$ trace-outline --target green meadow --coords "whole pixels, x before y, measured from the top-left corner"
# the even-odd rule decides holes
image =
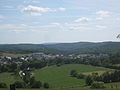
[[[85,83],[84,84],[84,79],[77,79],[72,77],[71,78],[69,74],[71,70],[76,70],[81,73],[90,72],[100,71],[104,71],[111,70],[106,68],[101,67],[97,67],[88,65],[76,64],[65,64],[67,65],[63,65],[59,67],[55,66],[46,67],[35,71],[33,73],[37,80],[40,80],[42,82],[47,82],[51,85],[49,86],[56,87],[62,87],[77,86],[81,86],[82,84],[82,87]]]
[[[42,83],[47,82],[50,84],[50,88],[48,89],[40,88],[42,89],[15,89],[18,90],[98,90],[98,89],[94,89],[90,89],[90,87],[86,87],[85,84],[85,83],[84,79],[77,79],[72,77],[71,78],[69,74],[71,70],[76,70],[80,73],[84,73],[99,72],[110,71],[111,69],[100,67],[93,66],[80,64],[65,64],[67,65],[58,66],[60,67],[57,66],[53,66],[45,67],[41,69],[38,69],[32,72],[33,75],[35,76],[36,80],[40,80]],[[14,81],[18,81],[21,79],[18,77],[16,77],[11,74],[13,73],[1,73],[0,76],[0,82],[5,82],[9,87],[9,84],[16,82]],[[108,87],[104,89],[105,90],[120,90],[120,87],[117,88],[119,89],[116,89],[116,87],[111,88],[110,89],[111,85],[115,85],[120,86],[120,83],[108,83],[110,84],[105,84],[105,86]],[[1,90],[10,90],[8,89],[0,89]],[[103,90],[103,89],[99,89],[100,90]]]

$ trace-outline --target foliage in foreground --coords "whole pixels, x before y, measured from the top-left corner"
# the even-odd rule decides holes
[[[0,83],[0,88],[7,88],[7,85],[4,83]]]

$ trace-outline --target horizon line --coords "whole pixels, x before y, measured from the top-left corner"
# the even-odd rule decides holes
[[[2,45],[7,44],[54,44],[67,43],[76,43],[85,42],[92,43],[96,43],[109,42],[120,42],[120,41],[77,41],[73,42],[50,42],[38,43],[27,42],[15,43],[0,43],[0,45],[4,44]]]

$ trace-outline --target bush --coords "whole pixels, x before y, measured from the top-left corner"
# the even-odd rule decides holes
[[[25,86],[26,86],[24,82],[17,81],[13,84],[15,84],[16,88],[25,88]]]
[[[34,82],[31,86],[31,88],[40,88],[42,85],[40,81],[34,81]]]
[[[79,79],[84,79],[85,75],[81,74],[78,74],[77,77]]]
[[[93,77],[89,75],[88,75],[85,80],[86,85],[88,85],[88,86],[92,84],[93,82]]]
[[[63,64],[56,64],[57,67],[59,67]]]
[[[76,70],[71,70],[70,75],[73,77],[77,77],[77,73],[78,74]]]
[[[35,77],[31,77],[29,82],[30,86],[33,84],[34,84],[35,80],[36,82]]]
[[[4,83],[0,83],[0,88],[7,88],[7,85]]]
[[[45,88],[49,88],[49,84],[48,83],[44,83],[43,87]]]
[[[105,82],[93,82],[91,86],[91,88],[105,88],[104,83]]]

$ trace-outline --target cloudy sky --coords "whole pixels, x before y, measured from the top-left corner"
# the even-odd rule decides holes
[[[115,37],[120,33],[120,0],[0,0],[0,43],[37,43],[58,42],[71,42],[90,41],[95,42],[104,41],[120,41],[120,38],[119,40]]]

